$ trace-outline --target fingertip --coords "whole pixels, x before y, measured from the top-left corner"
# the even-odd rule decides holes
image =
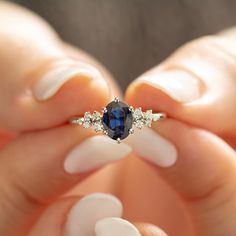
[[[133,224],[126,220],[120,218],[110,217],[109,218],[105,218],[98,221],[97,222],[95,226],[95,228],[96,236],[111,236],[109,235],[118,236],[122,235],[129,236],[141,236],[140,232],[138,230]]]
[[[168,236],[163,230],[156,226],[152,224],[144,223],[135,223],[135,225],[141,234],[143,236]]]
[[[146,160],[155,164],[160,167],[165,168],[172,167],[177,161],[178,153],[177,155],[177,150],[174,144],[167,139],[158,134],[159,133],[149,128],[143,127],[142,130],[136,130],[134,135],[128,137],[127,142],[132,148],[137,155],[140,156]]]
[[[66,58],[67,59],[57,59],[42,66],[36,72],[31,74],[25,81],[23,86],[21,86],[22,90],[16,97],[14,102],[10,108],[11,114],[18,113],[18,123],[11,119],[7,119],[5,126],[9,127],[11,130],[24,131],[50,128],[64,123],[74,116],[82,116],[87,111],[93,112],[95,110],[100,111],[110,99],[111,95],[110,88],[103,75],[97,68],[86,63]],[[26,85],[27,89],[24,88]]]
[[[59,113],[57,117],[64,117],[68,118],[72,116],[79,115],[83,115],[87,111],[93,112],[95,110],[100,111],[110,99],[110,93],[108,85],[105,81],[99,81],[93,78],[85,76],[75,76],[61,86],[59,90],[52,97],[47,100],[42,102],[37,103],[44,109],[54,111],[54,114]]]
[[[94,231],[96,223],[101,220],[108,217],[121,217],[123,210],[122,203],[115,197],[109,194],[99,193],[94,193],[86,196],[73,206],[68,215],[67,220],[65,226],[64,233],[69,236],[86,235],[94,235]]]
[[[155,88],[149,84],[138,81],[134,81],[128,88],[126,92],[125,97],[128,103],[135,107],[142,107],[144,111],[145,110],[152,109],[155,111],[160,111],[165,112],[169,114],[174,115],[174,112],[180,105],[164,92],[160,89]]]
[[[46,71],[41,72],[41,73],[36,80],[36,82],[33,87],[33,92],[37,100],[41,101],[45,101],[51,98],[57,94],[61,90],[72,80],[80,81],[80,79],[83,83],[87,82],[89,84],[99,92],[101,90],[106,93],[108,89],[108,86],[102,74],[98,69],[91,65],[87,63],[80,61],[70,59],[66,58],[67,59],[62,59],[51,62],[49,66],[46,66]],[[87,95],[90,95],[89,90]]]

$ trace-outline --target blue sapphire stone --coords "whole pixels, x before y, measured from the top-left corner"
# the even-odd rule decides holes
[[[125,138],[129,135],[129,132],[132,127],[133,121],[133,117],[128,105],[122,102],[118,101],[114,101],[110,103],[109,103],[106,108],[107,110],[108,111],[103,114],[102,122],[103,122],[104,129],[108,132],[108,136],[115,140],[119,139],[121,140]]]

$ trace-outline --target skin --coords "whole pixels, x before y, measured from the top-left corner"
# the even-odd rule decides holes
[[[236,231],[234,223],[236,219],[236,175],[235,150],[236,142],[235,107],[236,103],[235,94],[236,85],[235,74],[235,34],[233,29],[217,36],[205,37],[189,43],[181,48],[160,65],[153,69],[154,73],[171,68],[181,68],[198,74],[197,63],[194,59],[184,63],[191,53],[198,53],[201,62],[211,65],[211,70],[222,76],[215,83],[218,88],[224,87],[223,96],[206,105],[196,104],[189,106],[177,103],[161,91],[155,90],[149,85],[133,83],[127,88],[125,99],[131,105],[165,111],[171,118],[158,125],[153,125],[153,130],[170,140],[178,148],[178,159],[176,164],[169,168],[161,168],[145,162],[134,155],[117,164],[101,170],[88,178],[91,173],[80,175],[67,175],[61,167],[66,153],[75,145],[94,134],[80,128],[75,128],[65,124],[69,117],[90,110],[98,110],[114,97],[120,95],[119,90],[109,74],[99,63],[84,53],[61,41],[48,24],[33,14],[12,4],[0,2],[0,69],[1,73],[0,88],[0,138],[1,142],[0,161],[0,235],[46,235],[50,223],[50,235],[61,235],[61,230],[65,220],[65,216],[75,202],[79,200],[81,195],[94,191],[110,192],[121,198],[125,208],[125,217],[131,221],[141,221],[150,222],[163,228],[169,236],[182,235],[208,236],[235,235]],[[81,78],[75,78],[64,85],[54,97],[42,103],[35,100],[24,102],[25,92],[37,82],[41,73],[46,71],[49,62],[65,57],[72,57],[89,63],[102,71],[110,89],[92,87]],[[163,236],[166,234],[155,227],[142,223],[136,225],[143,236]],[[59,200],[57,198],[69,190],[71,195]],[[222,113],[216,105],[228,104]],[[206,72],[199,75],[202,81],[208,79]],[[163,212],[163,206],[171,206],[171,210]],[[143,202],[148,202],[147,208],[142,210]],[[140,182],[139,173],[144,173]],[[205,121],[207,117],[215,122]],[[81,88],[86,92],[80,94]],[[70,137],[63,139],[57,137]],[[207,61],[203,58],[211,58]],[[86,178],[86,182],[80,182]],[[13,20],[12,15],[16,16]]]

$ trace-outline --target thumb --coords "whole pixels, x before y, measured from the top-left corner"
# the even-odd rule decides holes
[[[109,99],[110,91],[108,84],[108,76],[94,66],[94,61],[90,60],[80,52],[72,49],[68,50],[50,26],[40,18],[28,11],[15,5],[4,2],[0,2],[0,69],[1,73],[0,86],[0,127],[19,132],[23,131],[39,129],[44,129],[57,126],[67,121],[69,117],[82,114],[86,111],[101,109]]]
[[[236,54],[235,39],[231,34],[222,34],[224,35],[207,36],[192,41],[181,47],[166,60],[158,66],[147,72],[131,84],[127,90],[126,97],[129,103],[134,106],[140,106],[145,109],[149,109],[165,111],[168,115],[174,118],[211,131],[219,135],[231,144],[236,145],[236,110],[236,81],[235,76],[236,72],[235,65],[235,58]],[[236,29],[233,34],[236,35]]]

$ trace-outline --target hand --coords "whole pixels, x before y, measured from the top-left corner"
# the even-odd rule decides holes
[[[0,69],[1,73],[0,88],[0,125],[1,129],[0,136],[1,143],[0,160],[0,236],[10,236],[30,234],[32,226],[36,227],[37,223],[42,221],[41,214],[47,209],[51,209],[55,206],[62,205],[63,209],[67,209],[81,198],[77,197],[72,198],[66,197],[61,200],[56,200],[75,184],[79,183],[93,171],[101,166],[123,158],[132,150],[124,143],[119,146],[106,136],[94,136],[94,133],[79,127],[75,128],[65,123],[73,116],[81,115],[86,111],[91,111],[102,108],[118,91],[114,83],[105,70],[91,58],[80,51],[69,46],[62,42],[56,34],[44,21],[28,11],[9,3],[1,1],[0,6]],[[40,235],[62,235],[63,228],[58,227],[57,232],[41,234]],[[60,215],[65,222],[66,215]],[[38,235],[36,230],[33,235]],[[111,156],[110,153],[118,153]],[[46,230],[50,231],[47,225]]]
[[[236,30],[233,29],[214,36],[209,36],[198,39],[186,44],[158,66],[144,74],[130,85],[127,91],[126,96],[128,103],[134,106],[166,112],[170,118],[165,121],[154,125],[152,130],[146,129],[131,137],[129,141],[137,154],[152,163],[154,171],[163,178],[174,191],[179,195],[190,218],[190,222],[186,223],[186,228],[192,225],[192,233],[186,235],[217,236],[236,236],[236,155],[234,150],[236,146],[236,69],[235,65],[236,49],[235,45],[236,35]],[[149,202],[147,211],[152,222],[158,223],[156,218],[161,218],[161,214],[158,214],[158,206],[159,198],[150,197],[155,190],[156,186],[145,195],[142,184],[135,193],[137,197],[134,204],[139,205],[141,201],[138,196],[142,196],[142,202]],[[169,235],[184,235],[184,228],[177,233],[175,223],[171,222],[173,211],[169,210],[169,217],[164,218],[167,223],[161,225]],[[124,198],[128,204],[133,202],[130,198],[131,192],[126,193]],[[131,178],[130,170],[125,174],[127,183]],[[146,173],[142,173],[142,182],[145,182]],[[138,183],[132,183],[134,187]]]

